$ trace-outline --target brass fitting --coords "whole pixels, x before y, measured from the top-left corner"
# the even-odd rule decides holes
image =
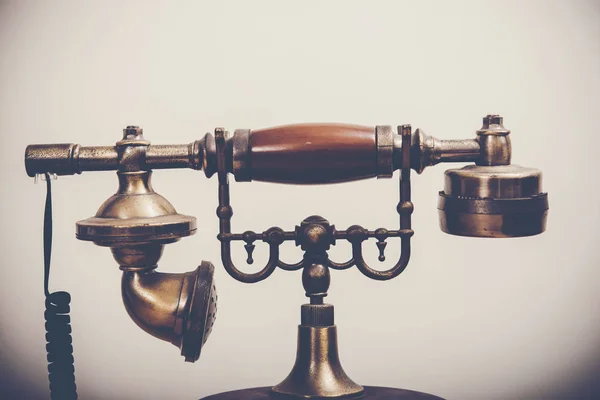
[[[490,114],[483,118],[483,125],[477,132],[477,140],[480,146],[480,157],[476,160],[476,164],[482,166],[507,165],[511,164],[511,154],[512,150],[510,138],[510,131],[503,126],[503,117],[495,114]]]

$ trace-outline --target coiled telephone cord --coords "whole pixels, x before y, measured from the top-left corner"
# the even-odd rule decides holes
[[[44,250],[44,290],[46,298],[45,303],[46,310],[44,314],[47,346],[46,344],[50,391],[52,400],[74,400],[78,398],[75,381],[73,351],[69,311],[71,297],[68,292],[62,291],[50,293],[48,288],[52,245],[52,217],[51,180],[49,174],[45,174],[47,189],[44,217],[43,242]]]

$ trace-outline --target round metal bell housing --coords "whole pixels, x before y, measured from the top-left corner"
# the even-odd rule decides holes
[[[118,172],[119,188],[118,192],[105,201],[93,217],[77,222],[77,230],[76,235],[78,239],[91,241],[100,246],[120,247],[136,244],[160,243],[164,244],[176,241],[183,237],[194,234],[196,230],[196,217],[178,214],[173,206],[163,197],[154,191],[151,184],[151,171],[134,171],[132,172]]]
[[[441,231],[455,235],[477,237],[518,237],[536,235],[545,231],[548,208],[548,195],[542,192],[542,175],[540,170],[516,165],[507,165],[485,166],[470,165],[460,169],[446,170],[444,190],[440,192],[438,206]]]

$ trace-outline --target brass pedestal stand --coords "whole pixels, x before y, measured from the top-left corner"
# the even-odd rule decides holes
[[[303,272],[302,277],[303,286],[310,303],[301,306],[301,323],[298,328],[298,336],[296,360],[291,372],[282,382],[271,388],[255,388],[224,393],[207,397],[205,400],[250,399],[406,399],[441,399],[437,397],[417,392],[388,388],[364,387],[351,380],[342,368],[338,354],[337,337],[337,328],[334,324],[334,306],[323,302],[330,285],[330,261],[326,253],[333,240],[333,227],[323,217],[313,216],[305,219],[296,230],[298,241],[305,252],[302,263]]]
[[[227,392],[206,397],[201,400],[280,400],[303,399],[343,399],[382,400],[443,400],[436,396],[414,391],[393,388],[361,386],[352,381],[346,374],[341,365],[338,353],[337,338],[337,328],[333,323],[333,306],[329,304],[304,304],[302,308],[302,322],[298,329],[298,340],[296,361],[292,370],[286,379],[274,387],[263,387],[246,389]]]

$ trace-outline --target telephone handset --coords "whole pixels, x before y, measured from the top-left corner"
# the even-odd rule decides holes
[[[43,238],[44,260],[44,278],[45,306],[44,317],[46,321],[45,327],[46,331],[46,346],[48,363],[49,383],[52,400],[73,400],[78,398],[75,381],[74,370],[74,362],[70,320],[69,314],[71,297],[69,293],[64,291],[49,292],[49,282],[52,242],[52,211],[51,176],[47,173],[44,174],[47,190],[44,217]]]

